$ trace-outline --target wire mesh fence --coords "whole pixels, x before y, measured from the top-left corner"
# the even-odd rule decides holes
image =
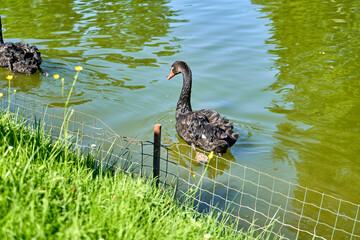
[[[212,212],[227,213],[231,220],[238,221],[240,229],[255,228],[264,231],[268,231],[274,237],[279,237],[286,239],[360,239],[360,216],[359,211],[360,205],[314,190],[286,181],[243,165],[235,161],[216,156],[206,165],[199,165],[194,158],[195,153],[190,146],[179,143],[161,147],[160,159],[159,180],[164,186],[170,186],[176,188],[176,197],[180,199],[186,197],[192,199],[197,211],[205,213]],[[153,170],[154,142],[139,140],[118,135],[102,121],[90,115],[75,111],[67,118],[63,108],[55,107],[16,93],[12,95],[11,99],[5,95],[0,100],[0,105],[3,110],[8,109],[12,112],[26,119],[30,125],[36,125],[39,120],[53,139],[59,139],[63,130],[64,120],[68,126],[67,131],[76,146],[83,150],[84,154],[95,153],[96,160],[106,165],[146,177],[151,177]],[[274,224],[272,229],[266,228],[270,223]]]
[[[359,204],[348,202],[327,194],[298,185],[242,165],[236,162],[228,162],[229,166],[227,171],[219,170],[219,163],[228,160],[218,157],[206,168],[210,173],[201,180],[196,196],[191,195],[188,190],[197,186],[201,173],[191,171],[185,167],[177,164],[178,170],[184,172],[184,176],[179,176],[178,180],[185,186],[178,188],[180,193],[192,198],[197,202],[200,211],[205,210],[227,211],[235,219],[239,219],[242,227],[248,228],[253,225],[259,229],[270,231],[266,227],[271,221],[275,225],[271,235],[288,239],[360,239],[359,212]],[[179,158],[188,158],[190,163],[192,154],[184,157],[183,150],[178,150]],[[220,173],[222,176],[213,176]],[[188,148],[185,144],[183,147]]]

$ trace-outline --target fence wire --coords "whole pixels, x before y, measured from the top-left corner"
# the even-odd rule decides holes
[[[314,190],[286,181],[221,157],[215,156],[207,165],[199,166],[195,159],[195,152],[187,145],[179,143],[161,147],[160,181],[164,186],[176,187],[176,197],[180,199],[186,196],[194,201],[197,211],[205,213],[212,212],[226,213],[230,216],[230,220],[237,220],[239,224],[239,229],[255,228],[263,231],[267,231],[274,237],[279,237],[285,239],[360,239],[360,217],[359,211],[360,205]],[[8,109],[12,112],[26,119],[30,125],[36,125],[39,120],[53,139],[57,139],[62,131],[63,121],[67,120],[68,127],[67,131],[73,138],[74,144],[83,150],[84,154],[94,153],[97,161],[115,168],[120,168],[124,171],[150,177],[153,169],[153,151],[154,143],[121,136],[115,132],[102,121],[90,115],[76,111],[68,119],[64,117],[64,109],[53,106],[17,93],[12,95],[11,101],[4,91],[4,95],[0,100],[0,105],[3,110]],[[270,223],[274,225],[273,229],[266,228]]]

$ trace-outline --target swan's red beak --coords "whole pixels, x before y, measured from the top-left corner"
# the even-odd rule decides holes
[[[169,80],[173,77],[175,76],[172,71],[172,69],[169,76],[168,75],[168,80]]]

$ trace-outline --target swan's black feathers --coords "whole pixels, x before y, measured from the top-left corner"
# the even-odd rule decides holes
[[[26,74],[32,74],[36,72],[39,68],[42,61],[41,55],[36,46],[30,46],[26,43],[22,42],[13,43],[11,42],[6,42],[0,46],[0,66],[2,67],[9,68],[11,71]]]
[[[182,138],[190,145],[193,143],[206,151],[214,151],[220,154],[225,153],[227,148],[232,146],[236,141],[238,137],[238,133],[233,133],[233,126],[228,119],[222,117],[216,112],[212,110],[207,109],[203,109],[198,111],[193,112],[189,112],[185,114],[179,114],[177,119],[176,128],[179,135]]]

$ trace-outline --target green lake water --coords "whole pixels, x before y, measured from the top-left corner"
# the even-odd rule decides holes
[[[24,41],[40,48],[43,58],[42,68],[51,75],[60,73],[60,78],[65,78],[65,89],[69,89],[75,72],[74,67],[80,64],[84,69],[80,74],[70,102],[73,108],[100,118],[120,135],[147,140],[152,140],[153,123],[161,123],[166,143],[180,142],[175,129],[175,110],[182,83],[180,76],[167,80],[171,65],[176,60],[185,60],[193,70],[192,109],[210,108],[226,116],[233,122],[241,137],[225,157],[242,164],[285,180],[358,204],[360,203],[360,36],[360,1],[355,0],[295,1],[274,0],[182,1],[140,1],[32,0],[12,1],[0,0],[4,41]],[[61,81],[38,74],[29,76],[18,74],[11,84],[20,93],[59,106],[64,106],[64,99],[61,95]],[[0,69],[0,83],[3,88],[7,88],[7,70]]]

